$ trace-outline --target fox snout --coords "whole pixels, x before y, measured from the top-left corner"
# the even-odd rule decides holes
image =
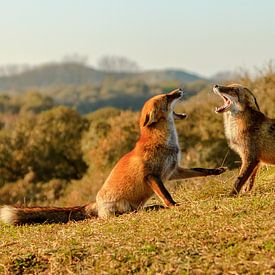
[[[213,87],[213,89],[214,93],[219,94],[220,92],[220,86],[217,84],[216,83]]]
[[[181,98],[183,96],[184,92],[181,88],[177,89],[176,89],[167,94],[167,97],[172,100],[177,98]]]
[[[213,87],[213,91],[216,93],[227,93],[225,94],[229,93],[228,94],[234,91],[235,89],[235,87],[225,86],[220,85],[216,84]]]
[[[239,84],[231,84],[226,86],[218,85],[217,84],[213,86],[213,90],[215,94],[219,95],[223,99],[224,103],[224,105],[218,108],[216,108],[216,112],[221,113],[230,110],[234,112],[235,114],[243,111],[248,108],[259,111],[260,110],[256,99],[252,92],[246,87],[243,86]]]
[[[216,107],[215,112],[218,113],[222,113],[227,111],[231,109],[233,102],[234,101],[235,101],[234,97],[232,97],[231,88],[225,87],[227,86],[222,86],[215,84],[213,87],[213,92],[218,95],[222,98],[224,103],[222,106],[218,107]]]
[[[178,100],[182,98],[183,94],[183,90],[179,88],[172,91],[168,93],[155,96],[151,98],[145,103],[141,112],[140,123],[140,128],[147,127],[157,126],[159,121],[163,122],[168,121],[172,114],[174,119],[181,120],[179,119],[184,119],[188,116],[185,114],[177,114],[174,112],[174,108]]]
[[[218,83],[217,85],[216,83],[213,87],[214,89],[218,89],[219,87]]]

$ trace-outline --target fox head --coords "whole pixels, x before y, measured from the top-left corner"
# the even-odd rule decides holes
[[[188,116],[185,114],[178,114],[174,112],[174,108],[176,103],[183,95],[183,91],[181,89],[177,89],[165,94],[161,94],[153,97],[146,101],[143,107],[141,112],[140,123],[140,128],[147,127],[152,127],[157,125],[160,121],[167,120],[171,117],[174,119],[183,119]]]
[[[218,85],[214,85],[213,89],[214,93],[219,94],[217,95],[221,96],[224,101],[224,105],[221,106],[216,108],[216,113],[221,113],[230,111],[231,113],[236,114],[244,111],[248,109],[251,109],[256,111],[260,111],[257,101],[255,97],[251,91],[247,88],[241,85],[237,84],[230,84],[232,85],[224,86]]]

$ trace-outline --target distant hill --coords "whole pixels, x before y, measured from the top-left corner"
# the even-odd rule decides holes
[[[36,87],[37,88],[52,86],[65,85],[72,85],[70,84],[79,85],[85,83],[90,83],[97,84],[101,82],[106,77],[106,73],[98,71],[88,67],[78,64],[46,64],[48,65],[43,65],[16,75],[6,76],[0,77],[0,90],[19,89],[24,89]]]
[[[28,99],[28,105],[35,106],[36,109],[44,109],[44,97],[50,97],[54,105],[64,105],[76,108],[81,114],[85,114],[103,107],[112,106],[117,108],[126,109],[139,110],[145,101],[150,97],[158,93],[169,91],[180,86],[184,86],[185,90],[192,93],[186,93],[186,98],[192,96],[208,84],[208,80],[203,78],[198,75],[181,70],[170,69],[143,71],[133,73],[111,72],[101,71],[79,63],[70,63],[54,63],[36,67],[23,72],[7,76],[0,77],[0,92],[4,98],[2,100],[3,110],[10,109],[12,113],[15,109],[20,111],[23,103]],[[34,96],[28,97],[28,92],[35,92]],[[9,96],[21,97],[14,99]],[[4,99],[6,95],[8,99]]]
[[[139,80],[150,85],[160,82],[174,80],[185,83],[189,83],[195,81],[205,79],[197,75],[181,70],[174,70],[170,69],[164,70],[158,70],[144,71],[136,73],[109,73],[97,70],[81,64],[73,63],[55,63],[43,65],[16,75],[6,76],[0,77],[0,90],[22,90],[30,88],[42,88],[54,86],[75,85],[75,86],[82,85],[101,85],[104,80],[109,77],[116,80],[122,79]]]

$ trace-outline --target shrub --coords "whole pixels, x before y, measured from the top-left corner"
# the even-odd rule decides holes
[[[132,149],[133,149],[134,145],[137,140],[139,134],[138,117],[137,113],[129,111],[121,111],[121,113],[117,115],[102,119],[103,114],[96,120],[91,121],[89,129],[83,136],[82,143],[82,149],[84,153],[84,158],[89,168],[88,174],[94,184],[101,185],[106,178],[108,174],[120,157]],[[108,109],[106,109],[107,113]]]
[[[21,117],[16,124],[13,130],[0,137],[0,171],[4,171],[1,175],[2,181],[12,181],[22,177],[31,171],[35,173],[36,180],[41,180],[45,181],[54,178],[61,178],[65,179],[76,178],[80,178],[86,170],[87,166],[83,160],[80,146],[80,142],[82,133],[88,126],[88,121],[80,116],[76,111],[63,107],[59,107],[49,111],[43,112],[36,116],[30,115],[26,115]]]

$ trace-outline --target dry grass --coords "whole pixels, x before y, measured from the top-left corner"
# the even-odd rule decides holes
[[[265,274],[274,274],[275,262],[274,227],[275,167],[267,169],[263,169],[257,179],[256,186],[252,193],[231,199],[228,195],[238,171],[232,171],[218,177],[189,181],[185,184],[178,184],[173,193],[174,198],[181,203],[179,207],[148,212],[142,211],[136,213],[124,215],[107,220],[100,220],[96,219],[75,223],[51,225],[39,225],[14,227],[1,224],[0,251],[0,273],[13,274],[35,274],[39,273],[50,274],[123,274],[127,273],[154,274],[238,274],[242,273]],[[170,190],[175,186],[169,183]],[[157,201],[153,198],[151,204]]]

